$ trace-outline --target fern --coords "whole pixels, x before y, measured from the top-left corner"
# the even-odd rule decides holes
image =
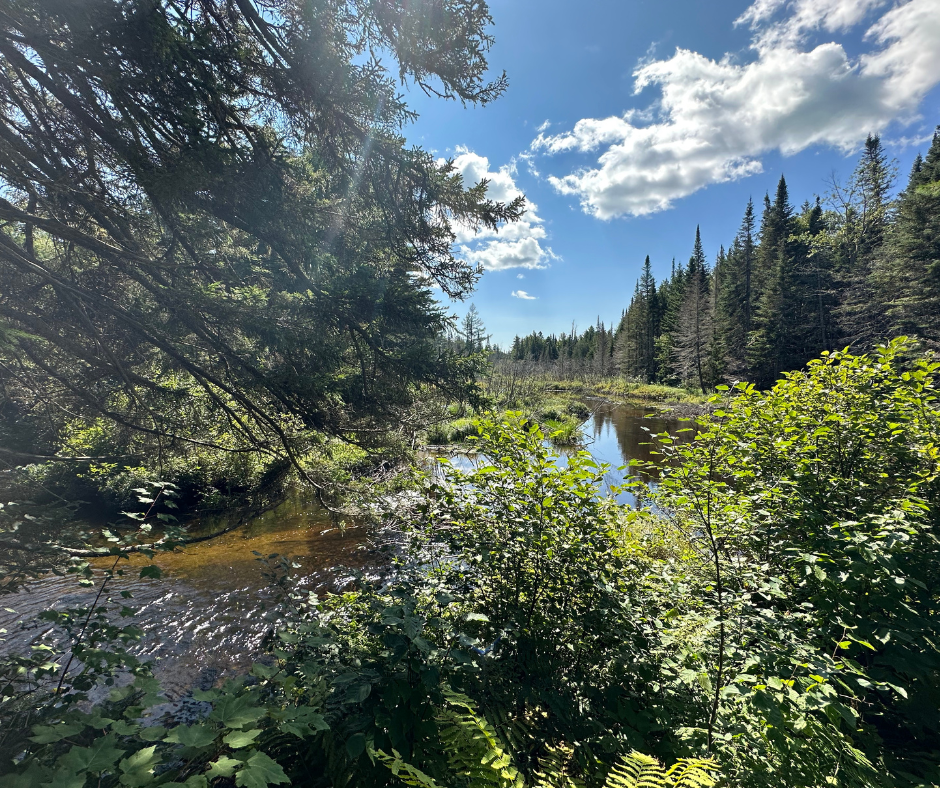
[[[613,767],[605,782],[604,788],[709,788],[717,783],[713,774],[719,770],[718,764],[712,760],[698,759],[681,759],[667,771],[655,758],[634,751],[621,758],[620,762]]]
[[[672,785],[676,788],[709,788],[715,785],[720,767],[718,763],[711,759],[688,759],[682,758],[667,771],[667,775],[672,781]]]
[[[445,708],[438,714],[440,744],[447,756],[448,766],[452,779],[446,782],[476,788],[524,788],[522,776],[512,763],[512,758],[502,747],[494,730],[478,712],[472,700],[466,696],[444,687]],[[371,751],[371,755],[388,767],[391,772],[410,788],[440,788],[435,779],[402,759],[400,753],[393,749],[392,755],[380,751]]]
[[[454,773],[475,788],[523,788],[522,776],[513,765],[511,756],[503,749],[494,729],[477,711],[473,701],[464,695],[445,688],[444,695],[447,707],[439,716],[441,742],[448,754],[449,766]]]
[[[557,747],[547,746],[547,753],[539,760],[539,768],[536,774],[537,781],[534,788],[583,788],[583,783],[570,775],[570,765],[573,760],[574,751],[565,745]]]
[[[381,750],[370,750],[370,755],[387,766],[392,773],[406,785],[412,788],[440,788],[435,780],[417,768],[403,760],[399,752],[393,748],[391,756]]]
[[[494,729],[478,711],[473,701],[464,695],[444,687],[445,708],[438,714],[440,744],[447,757],[449,776],[447,786],[458,785],[470,788],[527,788],[509,753],[504,750]],[[681,759],[667,770],[654,758],[634,751],[620,759],[607,776],[603,788],[710,788],[715,785],[719,766],[714,760]],[[583,784],[569,773],[573,757],[572,749],[563,745],[556,748],[548,746],[546,755],[541,758],[533,788],[583,788]],[[402,759],[394,748],[391,756],[382,751],[370,751],[371,755],[388,767],[391,772],[410,788],[441,788],[435,779]]]
[[[482,705],[481,710],[498,735],[500,740],[505,748],[515,753],[518,759],[520,753],[532,754],[528,750],[538,748],[535,733],[538,721],[548,714],[539,708],[530,709],[522,716],[513,715],[504,707],[498,704]]]

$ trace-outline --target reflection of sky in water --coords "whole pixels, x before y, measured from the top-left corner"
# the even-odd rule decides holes
[[[659,459],[652,435],[665,432],[675,435],[675,431],[688,425],[673,419],[664,418],[651,409],[633,408],[615,404],[601,400],[587,399],[587,404],[592,410],[592,416],[587,419],[582,428],[585,439],[584,449],[600,464],[610,465],[604,477],[605,492],[611,492],[612,487],[622,484],[627,476],[632,475],[654,483],[656,474],[648,469],[640,469],[635,466],[629,469],[625,467],[636,461],[658,463]],[[458,454],[450,457],[451,464],[461,470],[471,470],[475,461],[474,454]],[[616,497],[619,502],[629,505],[636,504],[636,497],[628,490],[621,490]],[[578,449],[555,448],[560,455],[559,464],[563,465],[567,462],[566,454],[570,454]]]
[[[650,409],[632,408],[591,400],[587,400],[593,411],[593,416],[586,421],[583,430],[587,442],[586,449],[598,463],[605,463],[612,466],[605,476],[607,486],[621,484],[629,474],[650,482],[654,481],[656,474],[648,469],[634,467],[619,469],[636,462],[651,462],[657,466],[660,460],[653,435],[665,432],[675,435],[676,430],[686,426],[674,419],[663,418]],[[631,505],[635,503],[634,495],[626,490],[616,496],[620,502]]]

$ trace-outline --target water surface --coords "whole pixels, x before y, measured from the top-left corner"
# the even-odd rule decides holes
[[[244,671],[261,652],[262,641],[271,628],[274,597],[257,555],[279,554],[291,558],[292,570],[302,588],[318,593],[341,586],[350,579],[350,570],[377,571],[384,562],[366,526],[353,522],[340,529],[315,502],[298,497],[287,501],[240,528],[208,541],[193,544],[175,552],[158,554],[153,561],[164,571],[162,580],[139,579],[139,569],[150,561],[139,554],[123,564],[126,573],[109,584],[106,595],[118,606],[127,603],[138,609],[133,619],[146,632],[140,652],[156,661],[156,672],[171,697],[179,697],[194,685],[212,685],[222,676]],[[651,478],[649,471],[618,469],[635,461],[656,461],[650,433],[673,432],[681,425],[645,409],[631,408],[589,398],[592,415],[583,426],[588,450],[596,460],[612,466],[604,478],[608,487],[621,483],[628,472]],[[0,651],[21,651],[48,632],[48,624],[30,624],[23,628],[18,621],[32,621],[43,609],[76,607],[89,604],[97,589],[78,588],[74,578],[49,577],[30,583],[20,594],[4,596],[0,614],[0,629],[7,628],[6,642],[0,642]],[[217,521],[194,525],[211,533],[220,529]],[[617,499],[628,505],[635,503],[632,493],[620,492]],[[455,464],[466,466],[473,462],[472,456],[454,457]],[[119,592],[128,590],[134,597],[126,603]],[[97,560],[100,569],[113,560]]]

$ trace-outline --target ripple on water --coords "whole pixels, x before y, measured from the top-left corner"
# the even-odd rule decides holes
[[[370,548],[367,529],[357,522],[339,529],[317,505],[294,498],[236,530],[209,541],[193,544],[172,553],[158,553],[152,561],[164,571],[161,580],[139,579],[139,568],[151,562],[145,556],[135,555],[121,565],[125,572],[110,583],[106,595],[115,605],[128,604],[137,611],[128,621],[139,625],[145,634],[137,650],[140,656],[155,660],[155,671],[171,698],[178,697],[194,685],[211,684],[221,677],[245,670],[262,653],[262,642],[271,627],[275,600],[255,551],[265,556],[275,553],[291,558],[300,587],[321,593],[348,578],[334,571],[334,566],[366,570],[377,565],[378,557]],[[26,585],[20,593],[4,598],[4,606],[15,613],[0,609],[0,628],[8,629],[0,652],[22,651],[51,632],[48,624],[35,620],[40,611],[89,605],[98,589],[76,589],[74,578],[50,576]],[[100,573],[111,561],[94,561]],[[121,597],[122,590],[132,593],[129,602]],[[204,527],[210,530],[218,524],[206,523]]]

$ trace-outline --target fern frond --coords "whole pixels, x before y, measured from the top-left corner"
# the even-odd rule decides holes
[[[435,780],[414,766],[404,761],[398,751],[393,748],[391,756],[381,750],[371,750],[370,754],[389,768],[389,770],[405,784],[413,788],[440,788]]]
[[[717,762],[709,759],[681,759],[666,771],[656,759],[633,750],[631,753],[621,758],[608,775],[604,788],[710,788],[717,783],[716,777],[720,768]]]
[[[546,754],[539,759],[539,768],[535,774],[537,781],[534,788],[583,788],[582,782],[572,777],[570,773],[570,766],[573,760],[574,751],[564,744],[558,747],[546,746]]]
[[[485,718],[478,713],[472,700],[466,696],[445,688],[444,695],[447,707],[438,717],[441,742],[448,754],[449,768],[474,788],[524,788],[521,774],[513,765],[511,756],[503,749],[495,731]]]
[[[545,713],[538,709],[530,709],[521,717],[512,714],[506,709],[496,704],[491,705],[483,705],[480,710],[496,732],[503,746],[511,752],[531,754],[529,750],[538,746],[534,734],[535,726],[532,719]]]
[[[719,773],[720,767],[716,761],[709,759],[680,759],[666,772],[675,788],[710,788],[717,783],[715,774]]]
[[[661,765],[656,759],[633,750],[630,754],[621,757],[620,761],[614,765],[607,777],[604,788],[670,788],[672,784]]]

